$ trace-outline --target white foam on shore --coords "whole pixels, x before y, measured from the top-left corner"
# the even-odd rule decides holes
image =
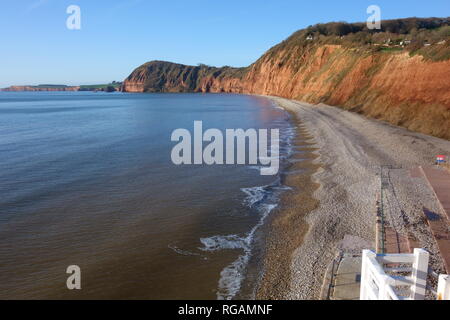
[[[251,257],[254,236],[259,227],[263,225],[265,220],[272,210],[277,207],[278,198],[276,192],[288,190],[292,188],[280,184],[279,176],[272,185],[260,186],[240,189],[247,195],[243,200],[243,204],[251,208],[256,208],[261,215],[257,224],[244,236],[233,235],[219,236],[215,236],[199,239],[203,245],[200,250],[213,252],[214,251],[236,249],[242,249],[243,253],[232,263],[223,269],[220,275],[217,297],[221,300],[231,300],[240,291],[243,280],[244,280],[246,267]]]
[[[244,273],[251,256],[251,249],[254,235],[257,230],[264,222],[269,213],[278,205],[275,204],[267,204],[260,207],[263,208],[261,217],[259,221],[246,236],[240,237],[236,235],[218,236],[214,236],[206,238],[201,238],[200,240],[204,247],[198,249],[205,251],[214,251],[228,249],[242,249],[243,253],[233,262],[221,271],[217,296],[218,300],[231,300],[240,290],[242,282],[244,278]]]
[[[244,205],[247,205],[248,207],[252,207],[256,204],[264,199],[268,192],[267,190],[268,186],[256,186],[258,187],[245,188],[241,188],[241,191],[245,193],[247,196],[243,201]]]
[[[279,128],[281,133],[282,138],[274,140],[279,143],[279,156],[258,156],[258,161],[263,162],[270,162],[279,159],[280,161],[287,160],[293,153],[292,139],[295,137],[296,131],[297,126],[291,126]],[[257,165],[251,165],[247,168],[254,170],[259,170],[259,171],[263,168],[268,168],[267,166]],[[279,169],[273,168],[275,175]]]
[[[187,250],[183,250],[174,245],[168,245],[168,248],[172,249],[172,250],[178,254],[188,256],[198,256],[202,258],[203,260],[207,260],[208,258],[198,253],[192,252]]]
[[[260,218],[257,224],[244,236],[239,236],[235,234],[222,236],[217,235],[206,238],[201,238],[200,241],[203,245],[199,250],[212,252],[212,251],[240,249],[243,251],[234,262],[224,268],[220,274],[217,296],[219,300],[232,300],[240,290],[244,279],[246,269],[251,257],[253,240],[256,232],[264,223],[271,211],[278,206],[278,198],[277,194],[282,191],[291,190],[292,188],[282,185],[279,174],[273,184],[240,189],[247,195],[243,200],[243,204],[251,208],[257,209],[260,214]],[[292,141],[296,133],[296,126],[290,125],[287,127],[280,128],[282,138],[280,141],[280,160],[285,160],[291,156],[293,152]],[[260,169],[262,166],[248,166],[249,169]],[[275,103],[274,107],[279,107]]]

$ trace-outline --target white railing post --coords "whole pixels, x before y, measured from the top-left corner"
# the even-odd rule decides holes
[[[411,300],[424,300],[426,291],[426,284],[428,273],[428,266],[429,254],[426,250],[416,248],[414,251],[414,261],[412,267],[412,276],[413,284],[411,287]]]
[[[370,280],[368,266],[370,256],[376,258],[376,254],[374,253],[370,250],[363,250],[362,257],[361,277],[360,284],[360,300],[368,300],[368,284]]]
[[[367,274],[367,265],[366,267],[368,257],[367,256],[367,252],[370,250],[363,250],[362,255],[361,275],[360,284],[360,300],[367,300],[367,297],[365,289],[366,283],[365,285]]]
[[[439,275],[438,287],[437,292],[437,300],[450,300],[450,275]]]

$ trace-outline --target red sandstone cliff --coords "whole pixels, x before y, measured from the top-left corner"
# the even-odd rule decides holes
[[[298,39],[305,34],[295,35],[271,49],[252,65],[247,68],[217,68],[206,66],[188,66],[159,61],[149,62],[135,69],[124,82],[122,89],[127,92],[221,92],[272,95],[314,103],[324,103],[337,106],[416,131],[450,139],[450,59],[434,61],[419,54],[414,55],[408,50],[399,49],[380,50],[373,45],[359,46],[326,43],[328,41],[302,41]],[[449,41],[431,47],[432,52],[449,52]]]
[[[419,55],[410,57],[408,53],[390,54],[381,53],[375,54],[368,54],[352,48],[344,48],[338,45],[324,45],[310,48],[302,52],[278,52],[275,56],[265,55],[248,69],[244,75],[230,73],[226,76],[218,77],[208,73],[195,81],[195,86],[190,86],[179,77],[161,82],[164,86],[161,92],[214,92],[247,93],[279,96],[314,103],[323,103],[338,106],[417,131],[450,139],[450,60],[437,62],[427,61]],[[139,69],[124,81],[123,90],[129,92],[155,92],[159,90],[146,90],[150,74],[144,69]],[[187,67],[195,69],[200,67]]]

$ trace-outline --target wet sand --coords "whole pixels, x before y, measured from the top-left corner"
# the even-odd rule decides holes
[[[439,211],[438,205],[425,181],[411,176],[408,171],[414,167],[433,163],[435,154],[444,154],[450,150],[450,141],[413,132],[334,107],[323,105],[311,105],[281,98],[271,97],[276,103],[297,116],[299,129],[295,145],[298,151],[305,152],[293,154],[292,161],[297,157],[306,160],[292,163],[285,176],[283,183],[294,188],[283,195],[280,208],[272,214],[266,226],[265,255],[263,262],[263,276],[257,287],[255,297],[259,299],[318,299],[325,269],[342,245],[344,237],[348,235],[374,247],[375,200],[380,184],[379,170],[381,165],[392,165],[399,168],[391,171],[392,197],[395,207],[387,208],[387,223],[400,233],[414,236],[422,247],[430,252],[430,263],[435,271],[442,270],[442,260],[422,213],[423,207]]]
[[[290,164],[282,178],[282,183],[292,189],[283,194],[280,200],[280,209],[273,213],[264,231],[267,236],[264,246],[265,249],[263,267],[264,272],[256,290],[256,299],[268,299],[272,300],[283,299],[291,284],[290,269],[292,254],[302,243],[308,228],[308,224],[305,219],[306,214],[317,208],[319,201],[312,196],[314,192],[320,185],[312,181],[312,175],[321,166],[313,162],[318,156],[314,154],[315,148],[311,137],[298,119],[296,119],[298,129],[296,137],[293,141],[293,154],[290,159]]]

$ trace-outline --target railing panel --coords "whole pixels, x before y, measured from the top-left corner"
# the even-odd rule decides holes
[[[414,254],[385,254],[383,255],[378,255],[376,258],[379,264],[386,264],[397,263],[412,264],[414,261]]]
[[[429,253],[422,249],[415,249],[413,254],[385,254],[377,256],[374,252],[367,250],[363,251],[361,280],[360,299],[397,300],[410,299],[424,299],[426,290],[426,283],[428,272],[428,263]],[[393,288],[397,286],[407,286],[411,288],[411,297],[402,297]],[[412,276],[391,276],[386,274],[385,270],[392,272],[410,272]],[[393,267],[385,269],[383,267],[384,264],[412,264],[412,267]],[[449,290],[447,287],[443,291]]]
[[[410,277],[398,276],[391,276],[391,277],[394,281],[394,285],[397,286],[411,286],[415,284],[414,279]]]
[[[402,273],[411,273],[412,271],[412,267],[385,267],[384,270],[385,272]]]
[[[397,295],[392,287],[392,286],[389,285],[387,288],[387,293],[390,299],[393,300],[400,300],[400,297]]]

